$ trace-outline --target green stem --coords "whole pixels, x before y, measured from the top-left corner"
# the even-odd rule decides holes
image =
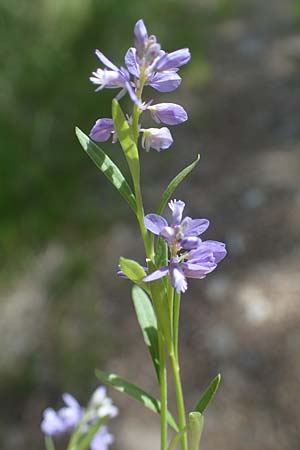
[[[167,374],[165,352],[163,337],[159,331],[159,348],[160,370],[159,372],[160,376],[159,378],[160,382],[160,394],[161,410],[160,414],[161,434],[161,450],[166,450],[167,448],[167,407]]]
[[[180,306],[181,294],[176,293],[175,291],[174,300],[174,308],[173,327],[174,332],[173,335],[173,341],[175,356],[178,362],[179,357],[178,354],[178,345],[179,325]]]
[[[180,375],[180,371],[179,364],[174,352],[171,352],[170,357],[171,365],[175,388],[176,397],[177,403],[178,415],[179,429],[181,430],[186,427],[186,421],[185,408],[182,388]],[[182,450],[187,450],[188,448],[187,437],[186,433],[181,436],[181,446]]]

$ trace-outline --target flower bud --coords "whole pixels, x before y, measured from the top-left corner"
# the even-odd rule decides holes
[[[150,111],[153,118],[157,123],[163,123],[169,125],[176,125],[182,123],[186,121],[188,117],[186,112],[182,106],[172,103],[159,103],[161,104],[152,105],[147,108]]]

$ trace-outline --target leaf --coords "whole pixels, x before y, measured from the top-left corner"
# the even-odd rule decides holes
[[[120,265],[121,269],[124,273],[131,281],[136,282],[142,280],[146,275],[146,273],[144,269],[140,264],[133,260],[127,259],[123,257],[120,257]]]
[[[76,134],[81,145],[86,152],[96,165],[103,173],[119,192],[127,202],[131,208],[136,215],[136,202],[135,197],[130,187],[125,178],[118,167],[114,163],[106,154],[106,153],[78,128],[76,126]]]
[[[133,178],[134,182],[139,182],[140,174],[139,156],[137,146],[133,136],[132,131],[117,100],[114,99],[112,103],[112,115],[115,127],[119,141],[124,152]]]
[[[132,397],[154,412],[160,414],[161,408],[160,402],[149,394],[135,385],[127,381],[121,377],[115,374],[104,372],[105,371],[96,370],[96,375],[99,380],[104,383],[113,387],[118,391],[123,392]],[[178,432],[178,426],[169,411],[167,414],[167,420],[170,426],[174,428]]]
[[[195,411],[190,413],[189,414],[189,423],[188,427],[189,431],[188,430],[189,446],[189,450],[199,450],[199,446],[203,429],[204,422],[204,418],[202,414],[199,412]]]
[[[194,410],[195,411],[199,411],[197,412],[203,413],[206,408],[214,396],[219,386],[221,380],[221,376],[219,373],[212,381],[207,388],[197,404]]]
[[[106,416],[99,418],[96,423],[93,424],[88,430],[88,432],[81,436],[81,437],[77,443],[69,450],[86,450],[89,446],[90,443],[98,431],[100,427],[106,423],[109,417],[110,416]]]
[[[177,187],[194,168],[196,166],[200,159],[200,155],[198,154],[197,158],[195,161],[185,168],[177,175],[172,179],[168,186],[163,194],[158,207],[156,211],[156,213],[160,215],[163,211],[167,203],[174,191]]]
[[[137,286],[133,286],[132,291],[132,298],[138,321],[142,331],[145,343],[148,348],[152,360],[155,368],[158,380],[159,380],[159,352],[158,341],[157,324],[157,320],[153,308],[152,304],[148,296],[142,289]]]

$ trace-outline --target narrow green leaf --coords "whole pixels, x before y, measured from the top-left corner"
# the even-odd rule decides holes
[[[207,388],[200,399],[195,408],[194,411],[199,411],[197,412],[203,413],[206,408],[214,396],[219,386],[221,380],[221,376],[219,373],[212,381]]]
[[[132,281],[134,282],[142,280],[146,275],[146,273],[144,269],[140,264],[133,260],[127,259],[123,257],[120,257],[120,266],[125,275]]]
[[[196,166],[200,159],[200,155],[198,153],[197,159],[191,164],[185,168],[176,176],[172,179],[168,186],[163,194],[158,207],[156,211],[157,214],[161,214],[163,211],[167,203],[174,191],[177,187],[194,168]]]
[[[55,450],[55,447],[54,442],[51,436],[45,436],[45,444],[46,450]]]
[[[106,416],[101,418],[100,418],[89,428],[87,433],[83,434],[77,443],[69,450],[87,450],[89,446],[90,443],[101,426],[103,426],[107,421],[109,417],[110,416]]]
[[[188,433],[189,443],[189,450],[199,450],[199,446],[203,429],[204,422],[204,418],[202,414],[199,412],[194,411],[194,412],[189,413],[189,424],[188,429],[189,429]]]
[[[189,428],[189,424],[182,429],[176,434],[174,436],[170,442],[168,446],[167,450],[173,450],[173,449],[177,444],[182,437],[187,431]]]
[[[129,185],[120,170],[111,159],[107,156],[105,152],[78,128],[76,126],[76,134],[79,141],[81,145],[86,152],[96,165],[114,186],[128,203],[132,210],[136,213],[136,202],[135,197]]]
[[[157,320],[153,308],[151,301],[146,293],[142,289],[137,286],[133,286],[132,291],[132,298],[138,321],[142,331],[145,343],[148,348],[152,360],[155,368],[158,380],[159,380],[159,352],[158,343],[157,324]]]
[[[112,115],[115,127],[119,141],[124,152],[132,175],[134,181],[138,181],[140,176],[140,171],[138,150],[130,127],[117,100],[113,100],[112,105]]]
[[[118,391],[123,392],[132,397],[154,412],[160,414],[161,408],[160,402],[149,394],[135,385],[127,381],[119,376],[115,374],[104,372],[96,369],[96,375],[99,380],[104,383],[113,387]],[[178,431],[178,426],[169,411],[167,414],[167,418],[169,425],[175,429],[175,431]]]

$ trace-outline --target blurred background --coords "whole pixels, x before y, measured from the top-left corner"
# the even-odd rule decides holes
[[[94,373],[96,367],[117,372],[156,394],[155,378],[136,321],[130,297],[130,284],[115,277],[119,255],[143,260],[142,247],[132,213],[82,150],[74,135],[75,124],[88,133],[97,117],[109,117],[113,91],[96,92],[87,78],[98,65],[93,49],[99,48],[117,64],[122,64],[125,51],[132,43],[132,30],[137,19],[143,17],[150,33],[156,34],[163,48],[168,51],[187,46],[192,50],[192,61],[180,71],[184,82],[175,93],[158,95],[149,89],[146,98],[180,103],[188,110],[190,121],[172,129],[175,143],[167,152],[141,153],[146,212],[152,212],[167,182],[200,152],[201,160],[197,168],[176,192],[176,197],[188,202],[187,215],[211,218],[211,226],[205,237],[227,242],[229,255],[216,272],[202,281],[192,281],[182,303],[181,334],[182,372],[188,408],[192,408],[209,381],[220,371],[223,377],[220,391],[206,414],[206,426],[202,443],[203,449],[295,450],[300,448],[300,353],[300,276],[300,162],[299,139],[300,95],[300,3],[296,0],[124,0],[0,0],[0,208],[0,334],[0,447],[4,450],[26,450],[43,449],[43,437],[39,429],[42,412],[47,406],[61,407],[61,392],[72,392],[84,405],[97,384]],[[115,450],[133,450],[158,448],[158,418],[124,395],[109,391],[122,413],[110,426],[116,436]],[[102,146],[121,167],[126,167],[119,146],[107,143]]]

